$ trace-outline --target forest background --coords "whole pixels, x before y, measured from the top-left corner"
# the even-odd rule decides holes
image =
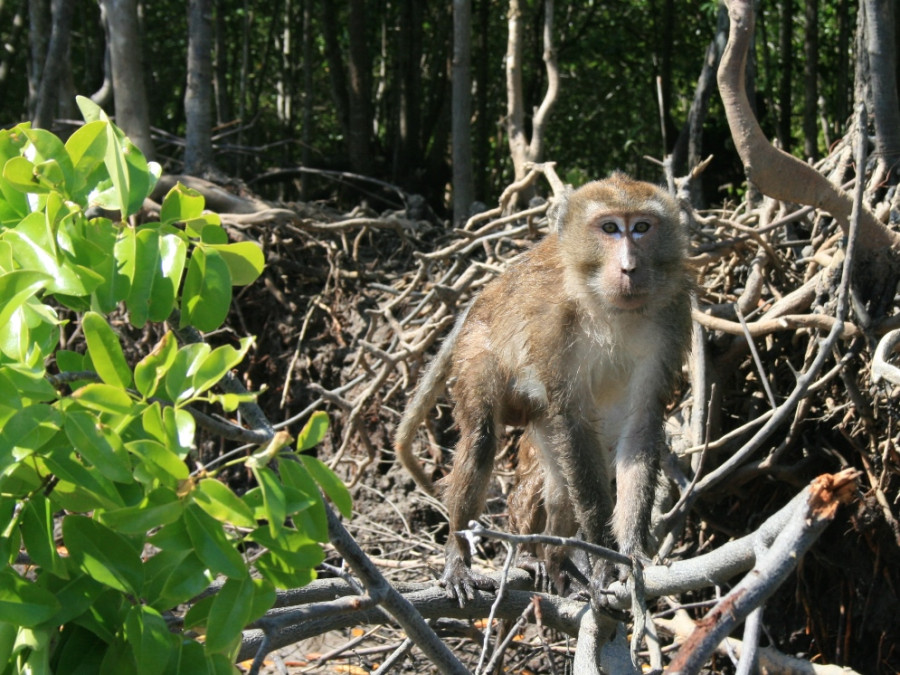
[[[860,293],[848,315],[845,282],[838,283],[848,220],[802,196],[796,185],[815,185],[793,165],[778,181],[786,192],[747,190],[745,147],[734,139],[714,80],[729,31],[726,8],[715,2],[640,2],[287,0],[266,5],[242,1],[0,0],[0,129],[27,120],[64,138],[105,125],[105,118],[75,95],[90,96],[165,173],[153,194],[132,194],[134,208],[112,218],[69,198],[77,227],[104,220],[117,238],[135,229],[172,237],[175,224],[198,218],[196,196],[173,183],[193,176],[230,238],[265,252],[266,272],[245,246],[244,284],[225,320],[232,284],[214,320],[197,312],[218,351],[252,334],[214,374],[223,377],[245,355],[239,374],[271,419],[295,431],[316,409],[328,409],[332,426],[297,446],[330,462],[354,490],[353,534],[384,567],[421,578],[425,566],[439,567],[446,526],[438,504],[428,502],[394,466],[389,435],[416,374],[462,304],[545,228],[547,201],[514,198],[553,195],[535,175],[552,176],[549,164],[529,173],[528,162],[553,162],[563,181],[576,185],[618,169],[651,181],[682,178],[711,156],[704,171],[681,183],[694,206],[691,260],[701,279],[690,380],[674,413],[692,458],[672,536],[673,557],[687,560],[756,529],[816,476],[851,465],[864,472],[857,500],[766,608],[767,644],[811,661],[854,665],[861,672],[897,672],[898,557],[896,395],[869,378],[874,345],[897,322],[893,302],[900,265],[896,259],[896,161],[900,153],[895,3],[883,0],[759,2],[746,78],[750,109],[771,142],[846,189],[856,177],[851,139],[855,106],[865,100],[873,117],[854,123],[872,131],[866,202],[881,220],[861,234]],[[147,505],[169,509],[173,521],[210,507],[222,551],[269,550],[261,560],[242,560],[217,596],[223,606],[237,593],[254,596],[256,617],[275,590],[245,583],[251,562],[280,590],[294,581],[276,564],[293,558],[260,523],[283,520],[285,504],[261,507],[248,496],[276,488],[260,463],[278,450],[271,426],[241,417],[225,437],[202,425],[176,449],[198,465],[191,479],[211,468],[240,495],[210,506],[207,497],[223,495],[217,480],[198,480],[188,498],[172,490],[159,505],[154,475],[127,506],[73,521],[70,549],[101,531],[107,540]],[[81,364],[87,338],[109,346],[119,373],[94,375],[117,382],[133,411],[147,403],[126,385],[161,348],[176,320],[163,311],[136,321],[135,292],[107,297],[109,326],[84,309],[98,305],[95,289],[76,299],[44,281],[13,297],[43,292],[62,360]],[[193,584],[141,606],[129,580],[106,619],[109,635],[79,617],[88,628],[60,641],[44,619],[45,643],[10,646],[13,656],[64,662],[103,642],[105,663],[134,660],[152,649],[151,635],[180,659],[198,655],[197,646],[172,645],[160,612],[199,595]],[[288,627],[273,612],[242,633],[250,612],[223,625],[202,598],[187,628],[210,621],[206,655],[226,673],[233,654],[262,661],[273,644],[290,645],[305,628],[303,615]],[[47,490],[39,561],[25,541],[26,561],[54,570],[37,577],[51,588],[80,562],[58,551],[56,490]],[[656,617],[676,645],[727,585],[693,588]],[[36,415],[83,422],[85,414],[51,417],[41,397],[86,413],[44,364],[28,363],[40,393],[15,414],[22,429]],[[12,157],[8,175],[17,208],[57,209],[57,202],[20,195],[57,190],[53,175]],[[542,639],[520,647],[514,662],[521,672],[572,651],[564,638],[550,646]],[[227,243],[199,236],[196,221],[182,232],[194,270]],[[442,624],[470,670],[479,655],[469,624]],[[33,146],[59,151],[45,136],[21,133],[2,152]],[[199,586],[211,566],[187,548],[176,552],[195,562],[184,576]],[[70,449],[73,430],[59,423],[42,451]],[[454,616],[437,592],[416,607],[433,618]],[[10,514],[42,495],[33,485],[22,498],[1,484]],[[452,447],[452,428],[429,429],[431,449]],[[567,621],[545,615],[552,628],[580,637],[573,610]],[[486,520],[504,527],[504,499],[493,495]],[[129,570],[181,562],[134,556]],[[732,653],[711,658],[714,672],[730,672]],[[394,634],[383,640],[404,659],[403,638]],[[29,269],[11,254],[7,277]],[[199,353],[181,327],[181,353]],[[186,282],[182,288],[203,300],[206,286]],[[358,651],[350,661],[369,667],[377,658]],[[103,587],[111,584],[94,569],[80,569]],[[423,655],[413,652],[411,672],[421,672]],[[146,545],[153,523],[133,535]],[[26,541],[36,516],[22,516]],[[19,572],[3,571],[2,581],[19,583]],[[263,449],[248,459],[241,441]],[[350,622],[383,621],[346,612]],[[766,434],[740,445],[760,424]],[[95,401],[97,420],[112,414]],[[755,177],[771,180],[762,161]],[[52,597],[34,603],[50,613]],[[482,550],[502,558],[499,544]]]
[[[0,4],[0,118],[7,126],[24,118],[49,126],[77,118],[74,94],[87,95],[106,108],[149,157],[159,158],[167,172],[203,173],[213,168],[282,197],[320,198],[334,195],[334,178],[277,173],[280,167],[348,171],[380,179],[425,198],[429,206],[444,215],[450,207],[452,119],[453,3],[396,0],[339,2],[290,0],[264,6],[245,0],[152,1],[3,0]],[[659,168],[642,157],[673,153],[676,175],[709,154],[715,155],[705,186],[706,201],[718,202],[740,188],[743,181],[718,98],[708,90],[690,154],[688,118],[709,45],[719,32],[718,52],[724,47],[723,11],[715,1],[661,1],[557,3],[551,41],[559,70],[559,92],[542,141],[573,185],[619,168],[641,178],[659,179]],[[761,126],[783,148],[805,158],[819,158],[847,125],[854,83],[851,53],[857,7],[853,1],[832,2],[761,2],[749,86]],[[472,151],[460,173],[471,175],[466,200],[491,203],[514,176],[507,137],[507,1],[474,0],[468,18],[469,46],[471,109],[465,116]],[[548,88],[543,39],[544,2],[521,2],[521,76],[526,128]]]

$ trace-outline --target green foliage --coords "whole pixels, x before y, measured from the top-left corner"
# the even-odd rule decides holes
[[[63,144],[54,134],[22,124],[0,134],[0,559],[0,672],[228,673],[244,626],[272,606],[276,588],[299,586],[313,579],[328,532],[320,489],[348,516],[351,506],[346,488],[320,461],[297,454],[320,442],[328,426],[324,412],[313,415],[294,451],[284,431],[245,462],[258,483],[241,497],[209,471],[189,472],[187,461],[195,443],[196,423],[190,407],[200,403],[235,411],[243,397],[212,392],[216,384],[245,357],[253,342],[248,337],[233,345],[179,344],[173,332],[166,332],[149,353],[127,356],[111,313],[126,309],[128,322],[136,328],[180,316],[180,325],[211,332],[225,321],[234,286],[252,283],[263,270],[263,254],[255,243],[229,243],[217,215],[204,211],[203,196],[179,184],[164,198],[159,221],[135,225],[132,218],[155,185],[159,172],[104,114],[85,98],[78,101],[87,122]],[[184,625],[205,632],[203,642],[171,633],[162,614],[195,597],[218,576],[225,577],[219,592],[193,604]],[[83,333],[84,353],[60,348],[63,325],[68,335]],[[262,548],[254,576],[243,551]],[[120,217],[88,216],[98,206]],[[30,562],[16,562],[22,552]]]

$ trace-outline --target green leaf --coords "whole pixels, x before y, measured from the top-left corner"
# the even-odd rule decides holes
[[[158,481],[164,485],[173,488],[177,486],[179,481],[187,480],[189,476],[189,471],[185,462],[160,442],[152,439],[140,439],[125,443],[125,449],[140,459],[139,463],[135,468],[134,475],[136,480],[149,484]]]
[[[65,143],[66,150],[73,163],[76,174],[84,178],[88,177],[98,166],[104,162],[108,138],[106,134],[106,123],[98,120],[93,122],[89,122],[76,130]]]
[[[232,299],[231,278],[228,267],[220,254],[214,250],[208,250],[198,247],[192,253],[182,293],[182,305],[181,326],[192,325],[202,331],[208,332],[219,328],[227,316]]]
[[[199,342],[186,345],[179,349],[165,377],[165,389],[170,400],[176,402],[188,399],[195,395],[193,384],[193,376],[211,350],[210,346],[203,342]]]
[[[83,516],[69,515],[63,519],[63,536],[70,555],[77,566],[97,581],[125,593],[135,596],[139,596],[143,581],[143,570],[141,564],[139,549],[126,539],[102,524]]]
[[[61,577],[67,576],[65,566],[59,556],[56,547],[54,533],[54,519],[50,501],[45,498],[33,497],[26,502],[21,514],[21,531],[23,543],[31,558],[46,571]]]
[[[174,308],[185,265],[187,247],[185,241],[179,236],[172,234],[163,234],[159,240],[159,273],[154,277],[149,309],[149,320],[154,321],[162,321],[168,318]]]
[[[352,514],[352,499],[346,487],[329,467],[316,458],[300,454],[300,459],[309,472],[345,518],[350,518]]]
[[[217,520],[238,526],[252,528],[257,526],[252,511],[232,490],[218,480],[207,478],[200,481],[197,487],[191,494],[194,500],[204,511]]]
[[[165,620],[155,609],[142,605],[135,605],[130,610],[125,621],[125,636],[131,647],[138,667],[137,675],[158,675],[166,670],[170,661],[178,652],[179,638],[169,631]]]
[[[12,383],[12,391],[17,392],[24,402],[43,402],[55,400],[58,395],[54,388],[44,377],[43,366],[39,369],[32,369],[23,364],[9,364],[0,367],[0,384]]]
[[[110,385],[98,383],[92,383],[84,386],[72,393],[72,398],[84,406],[98,412],[106,412],[121,415],[127,415],[135,412],[135,403],[124,389]]]
[[[180,518],[183,512],[183,504],[173,490],[162,487],[154,490],[143,500],[138,505],[103,512],[98,517],[103,524],[118,532],[125,534],[143,534],[155,528],[174,522]]]
[[[103,476],[115,482],[130,483],[133,479],[131,462],[116,431],[98,421],[96,416],[88,412],[74,410],[67,413],[65,420],[65,431],[74,448]]]
[[[227,580],[214,599],[208,615],[206,649],[211,652],[222,652],[232,647],[234,643],[240,639],[243,628],[253,619],[259,616],[275,603],[275,594],[270,584],[265,581],[249,578],[239,580],[231,579]]]
[[[298,436],[297,445],[298,452],[302,452],[311,448],[319,444],[324,438],[329,426],[329,419],[327,414],[323,411],[316,411],[312,415]]]
[[[244,338],[241,342],[240,350],[235,349],[229,345],[224,345],[215,349],[202,359],[199,366],[193,376],[192,384],[195,395],[205,391],[214,385],[230,370],[241,362],[252,344],[252,339]]]
[[[166,195],[161,206],[160,219],[163,225],[169,225],[179,222],[184,222],[199,217],[203,211],[205,200],[201,193],[178,182]]]
[[[279,461],[279,469],[282,480],[286,488],[290,487],[312,500],[311,506],[292,517],[298,529],[306,534],[316,541],[324,542],[328,540],[327,516],[320,495],[320,488],[302,463],[285,460]]]
[[[236,579],[245,578],[248,574],[248,569],[243,559],[233,543],[227,538],[221,524],[208,515],[198,506],[194,504],[188,504],[185,509],[184,520],[191,541],[199,558],[214,572]]]
[[[24,627],[35,627],[52,617],[59,608],[59,603],[52,594],[32,582],[21,577],[9,567],[0,570],[0,615],[6,621]]]
[[[82,320],[82,327],[94,367],[101,378],[107,384],[124,389],[131,386],[132,380],[131,370],[127,362],[116,334],[103,316],[95,312],[86,312]]]
[[[169,330],[149,353],[135,366],[134,373],[135,386],[143,397],[148,398],[156,393],[157,388],[175,359],[177,352],[177,344],[173,333]]]
[[[321,563],[325,557],[324,553],[319,545],[311,544],[306,550],[299,552],[269,551],[260,556],[255,560],[254,564],[262,576],[279,588],[287,589],[300,588],[310,583],[317,578],[315,567]]]
[[[75,457],[74,450],[67,453],[55,452],[45,458],[47,467],[60,479],[51,494],[53,501],[63,508],[74,511],[89,511],[96,508],[108,508],[112,509],[124,506],[122,498],[112,482],[96,471],[90,471]]]
[[[248,285],[257,279],[263,271],[265,264],[265,258],[260,246],[254,242],[247,241],[220,245],[212,245],[208,248],[219,252],[229,269],[232,284],[236,286]]]
[[[24,157],[13,157],[6,162],[3,168],[3,178],[13,187],[21,192],[30,193],[46,193],[50,191],[50,188],[41,182],[35,172],[35,168],[33,163]]]
[[[39,450],[57,434],[62,426],[62,417],[56,408],[42,404],[34,404],[21,409],[11,416],[0,432],[0,473],[4,472],[9,465]]]
[[[137,232],[135,240],[135,266],[129,294],[126,300],[130,322],[136,327],[143,327],[148,320],[150,301],[155,277],[159,272],[159,230],[143,228]]]
[[[287,515],[286,508],[286,500],[283,488],[274,472],[266,466],[253,466],[252,470],[262,492],[265,517],[268,521],[269,531],[273,537],[277,537],[283,527]]]

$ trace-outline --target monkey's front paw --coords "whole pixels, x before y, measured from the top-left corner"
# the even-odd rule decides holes
[[[590,581],[590,593],[592,602],[596,608],[608,611],[611,607],[611,601],[614,596],[613,592],[609,590],[609,586],[616,581],[626,581],[629,572],[627,568],[605,560],[598,560],[594,565]]]
[[[466,602],[475,599],[475,590],[497,591],[497,583],[492,578],[473,571],[468,567],[462,564],[452,565],[448,564],[439,583],[445,590],[449,598],[457,600],[460,607],[464,607]]]
[[[548,592],[550,587],[550,577],[548,573],[547,565],[533,554],[529,552],[523,552],[517,557],[516,566],[526,571],[534,577],[534,584],[535,588],[542,592]]]

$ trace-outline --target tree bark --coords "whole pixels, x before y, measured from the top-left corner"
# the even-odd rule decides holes
[[[212,4],[211,0],[189,0],[188,9],[188,36],[187,85],[184,99],[186,122],[185,173],[202,177],[212,169],[212,23],[211,18]]]
[[[60,103],[59,93],[69,66],[69,54],[71,26],[74,9],[74,0],[52,0],[51,6],[52,26],[34,112],[33,126],[48,129],[52,126]]]
[[[453,0],[453,26],[452,97],[452,167],[453,221],[458,224],[466,219],[473,199],[473,182],[471,120],[471,0]]]
[[[805,92],[803,122],[804,144],[804,157],[808,160],[818,160],[818,89],[817,85],[818,67],[818,0],[806,0],[805,15],[805,27],[806,33],[804,47],[805,57],[804,74]]]
[[[791,128],[792,102],[793,38],[793,0],[781,0],[780,15],[779,50],[781,57],[781,64],[779,84],[777,138],[781,148],[786,152],[790,152],[792,147]]]
[[[29,26],[29,41],[30,47],[29,54],[28,83],[29,117],[33,118],[36,110],[40,85],[46,59],[51,30],[51,9],[49,0],[28,0]]]
[[[110,38],[110,50],[115,108],[115,120],[117,124],[149,160],[156,156],[150,133],[148,105],[141,59],[142,52],[136,0],[101,0],[106,12]]]
[[[525,127],[525,106],[522,79],[522,41],[523,27],[519,0],[510,0],[508,14],[508,38],[506,58],[507,102],[507,126],[508,140],[513,162],[516,182],[525,176],[527,163],[541,161],[545,126],[550,112],[558,97],[559,77],[552,40],[554,0],[544,0],[543,53],[547,78],[547,89],[543,99],[533,118],[531,137],[529,142]]]
[[[889,0],[862,0],[865,7],[865,43],[868,60],[869,88],[872,97],[875,126],[876,153],[884,169],[890,173],[892,182],[896,182],[896,166],[900,159],[900,102],[898,98],[896,75],[896,54],[893,40],[894,28],[894,4]]]
[[[373,171],[373,160],[371,140],[373,118],[371,100],[372,83],[370,70],[371,66],[367,36],[367,21],[364,0],[349,0],[349,18],[348,22],[349,38],[348,80],[349,86],[349,133],[348,137],[351,165],[356,172],[369,176]]]

